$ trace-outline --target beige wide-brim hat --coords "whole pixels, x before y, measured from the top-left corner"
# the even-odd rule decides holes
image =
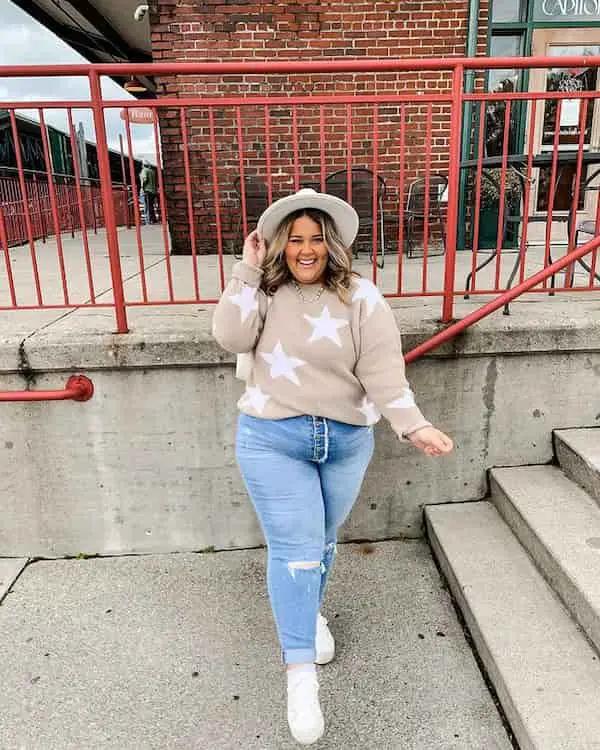
[[[304,188],[293,194],[280,199],[271,204],[263,213],[258,220],[257,228],[258,232],[266,242],[270,243],[279,225],[289,214],[301,209],[312,208],[320,210],[329,215],[335,223],[339,235],[345,246],[349,248],[355,240],[359,226],[359,216],[353,207],[345,201],[335,196],[318,192],[311,188]]]

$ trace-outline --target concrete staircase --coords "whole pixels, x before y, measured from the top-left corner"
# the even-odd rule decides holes
[[[469,628],[482,661],[493,684],[521,750],[600,750],[600,428],[562,430],[554,432],[557,466],[550,465],[495,469],[490,472],[491,498],[485,501],[425,507],[425,517],[430,543]]]

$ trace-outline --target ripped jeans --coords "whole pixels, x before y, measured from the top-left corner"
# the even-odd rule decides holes
[[[236,456],[247,489],[263,530],[268,547],[267,578],[269,595],[285,664],[315,662],[316,620],[335,557],[337,530],[348,515],[358,495],[363,477],[372,455],[374,443],[372,427],[356,426],[319,417],[304,416],[278,420],[264,420],[241,414],[239,418],[236,445]]]

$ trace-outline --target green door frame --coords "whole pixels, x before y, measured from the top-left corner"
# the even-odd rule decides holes
[[[460,169],[459,183],[458,224],[457,249],[466,249],[466,173]],[[468,17],[468,28],[466,50],[466,57],[476,57],[480,0],[469,0]],[[473,102],[466,102],[464,108],[461,141],[461,162],[469,157],[469,141],[470,129],[469,124],[472,118]],[[464,87],[465,93],[472,93],[474,89],[475,71],[469,70],[465,74]]]

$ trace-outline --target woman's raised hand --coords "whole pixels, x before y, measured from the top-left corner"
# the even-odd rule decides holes
[[[257,267],[261,267],[266,255],[266,246],[263,240],[258,233],[258,230],[254,230],[246,237],[243,248],[243,261],[249,264]]]

